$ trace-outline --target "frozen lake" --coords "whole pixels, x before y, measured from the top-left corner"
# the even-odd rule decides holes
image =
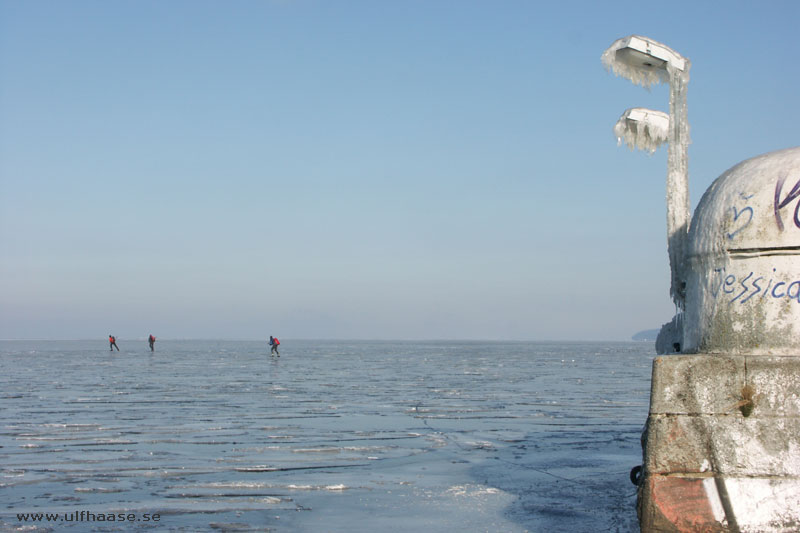
[[[648,412],[652,343],[352,342],[282,341],[280,358],[270,356],[266,342],[218,341],[158,341],[152,354],[145,340],[117,340],[121,351],[111,353],[103,339],[96,341],[0,341],[0,532],[38,524],[40,530],[241,531],[314,532],[468,531],[515,532],[637,531],[634,487],[629,480],[629,469],[641,462],[640,434]],[[96,514],[131,513],[137,521],[131,523],[63,521],[83,511]],[[18,513],[61,513],[57,522],[19,522]]]

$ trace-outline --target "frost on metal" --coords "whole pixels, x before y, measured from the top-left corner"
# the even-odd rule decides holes
[[[636,149],[646,151],[652,154],[661,144],[668,142],[669,128],[669,117],[666,113],[642,108],[631,108],[624,112],[614,127],[614,132],[619,144],[625,143],[631,150]]]
[[[657,83],[669,83],[676,72],[685,72],[688,81],[689,61],[667,46],[642,36],[632,35],[615,41],[603,54],[601,60],[604,66],[616,75],[626,78],[638,85],[648,88]]]
[[[671,281],[670,294],[680,310],[685,307],[685,249],[690,220],[690,202],[688,176],[688,146],[690,142],[687,102],[687,91],[690,63],[688,59],[683,59],[683,70],[671,66],[669,61],[666,65],[670,75],[670,114],[667,181],[666,185],[668,248],[671,270]]]

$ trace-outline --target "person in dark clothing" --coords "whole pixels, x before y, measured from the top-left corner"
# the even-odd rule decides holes
[[[116,343],[116,340],[114,336],[109,334],[110,351],[113,351],[114,348],[116,348],[118,352],[119,350],[119,349]]]
[[[156,339],[151,333],[148,340],[151,351],[152,353],[154,350],[154,344],[156,340]]]

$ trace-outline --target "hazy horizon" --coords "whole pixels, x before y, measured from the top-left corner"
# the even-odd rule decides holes
[[[587,339],[492,339],[466,338],[459,339],[437,338],[403,339],[375,338],[297,338],[281,337],[282,349],[293,342],[362,342],[395,343],[508,343],[577,344],[595,343],[608,344],[633,342],[640,343],[650,341],[638,341],[631,339],[613,339],[609,340]],[[0,342],[96,342],[108,346],[108,337],[93,337],[91,338],[0,338]],[[268,338],[231,338],[219,337],[197,338],[157,337],[156,347],[160,341],[178,342],[183,341],[214,342],[268,342]],[[124,342],[129,341],[147,343],[148,336],[134,337],[124,337],[114,336],[117,341]]]

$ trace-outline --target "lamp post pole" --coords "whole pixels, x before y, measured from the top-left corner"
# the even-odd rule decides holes
[[[685,301],[685,277],[684,273],[690,217],[690,205],[688,175],[688,157],[689,131],[687,107],[688,61],[686,71],[670,71],[670,115],[667,180],[667,199],[668,203],[667,214],[668,249],[672,275],[671,296],[679,308],[683,309]]]

